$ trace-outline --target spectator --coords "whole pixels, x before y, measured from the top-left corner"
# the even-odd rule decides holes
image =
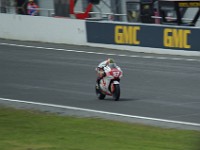
[[[39,14],[39,9],[38,11],[39,7],[34,1],[35,0],[29,0],[28,4],[27,5],[27,14],[33,16],[38,16]]]

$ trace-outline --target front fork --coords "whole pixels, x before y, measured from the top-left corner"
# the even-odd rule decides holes
[[[111,81],[110,88],[110,92],[113,93],[114,93],[115,89],[115,84],[120,84],[119,81],[115,80],[112,82]]]
[[[111,87],[110,90],[112,94],[115,90],[115,87],[113,83],[111,83]]]

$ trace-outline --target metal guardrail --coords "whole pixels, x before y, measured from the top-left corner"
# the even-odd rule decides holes
[[[162,19],[162,17],[156,16],[151,16],[152,18],[157,19]],[[177,18],[171,17],[165,17],[166,19],[177,20]],[[188,18],[182,18],[182,20],[187,21],[192,21],[192,19]],[[200,19],[197,20],[200,21]]]
[[[127,14],[118,14],[110,13],[94,12],[89,12],[89,13],[91,17],[86,19],[89,20],[102,20],[115,21],[117,17],[118,18],[117,21],[127,21]],[[24,12],[24,14],[26,14],[25,9],[26,8],[20,7],[0,7],[0,13],[17,14],[17,11],[20,10]],[[39,10],[39,15],[42,16],[53,17],[54,15],[54,9],[43,8],[39,8],[36,10]],[[161,20],[163,18],[159,16],[152,16],[153,19],[157,19]],[[192,21],[192,19],[188,18],[182,18],[184,22],[185,21]],[[178,18],[170,17],[166,17],[166,19],[176,20]],[[78,13],[85,13],[83,12],[75,12]],[[199,22],[200,20],[200,19],[198,20]]]
[[[115,17],[122,17],[122,21],[124,18],[126,21],[127,14],[119,14],[109,13],[95,12],[89,12],[89,13],[91,17],[86,19],[91,20],[107,20],[114,21],[115,19]],[[83,13],[85,12],[81,12],[77,11],[76,13]]]
[[[94,12],[93,12],[88,13],[92,16],[93,15],[95,15],[95,18],[98,16],[98,18],[104,20],[115,21],[117,17],[118,18],[122,18],[119,20],[126,20],[127,15],[125,14],[120,14],[108,13]],[[92,18],[87,18],[89,19],[93,19],[94,17],[90,17]]]

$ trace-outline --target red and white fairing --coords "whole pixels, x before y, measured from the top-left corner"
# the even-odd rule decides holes
[[[103,92],[107,95],[112,95],[113,90],[114,92],[114,86],[112,85],[117,84],[119,84],[119,81],[122,76],[123,73],[122,72],[121,68],[117,66],[114,68],[110,68],[109,66],[105,66],[107,67],[104,67],[104,72],[105,70],[106,76],[102,79],[101,79],[100,83],[100,87],[102,91]]]

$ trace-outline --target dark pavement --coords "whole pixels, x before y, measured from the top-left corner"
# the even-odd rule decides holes
[[[105,111],[132,115],[157,118],[196,123],[200,123],[200,57],[190,57],[148,54],[125,51],[119,51],[81,46],[42,43],[24,42],[4,40],[0,40],[0,43],[10,43],[30,45],[41,47],[61,48],[71,50],[83,51],[84,52],[67,51],[48,49],[29,47],[10,46],[0,44],[0,97],[5,98],[55,104],[78,107]],[[110,57],[114,58],[125,74],[121,80],[121,99],[117,102],[108,97],[104,100],[97,100],[94,89],[96,75],[94,70],[98,63]],[[97,53],[105,53],[114,54],[114,56],[109,56],[102,54],[94,54]],[[118,56],[123,53],[126,56]]]

